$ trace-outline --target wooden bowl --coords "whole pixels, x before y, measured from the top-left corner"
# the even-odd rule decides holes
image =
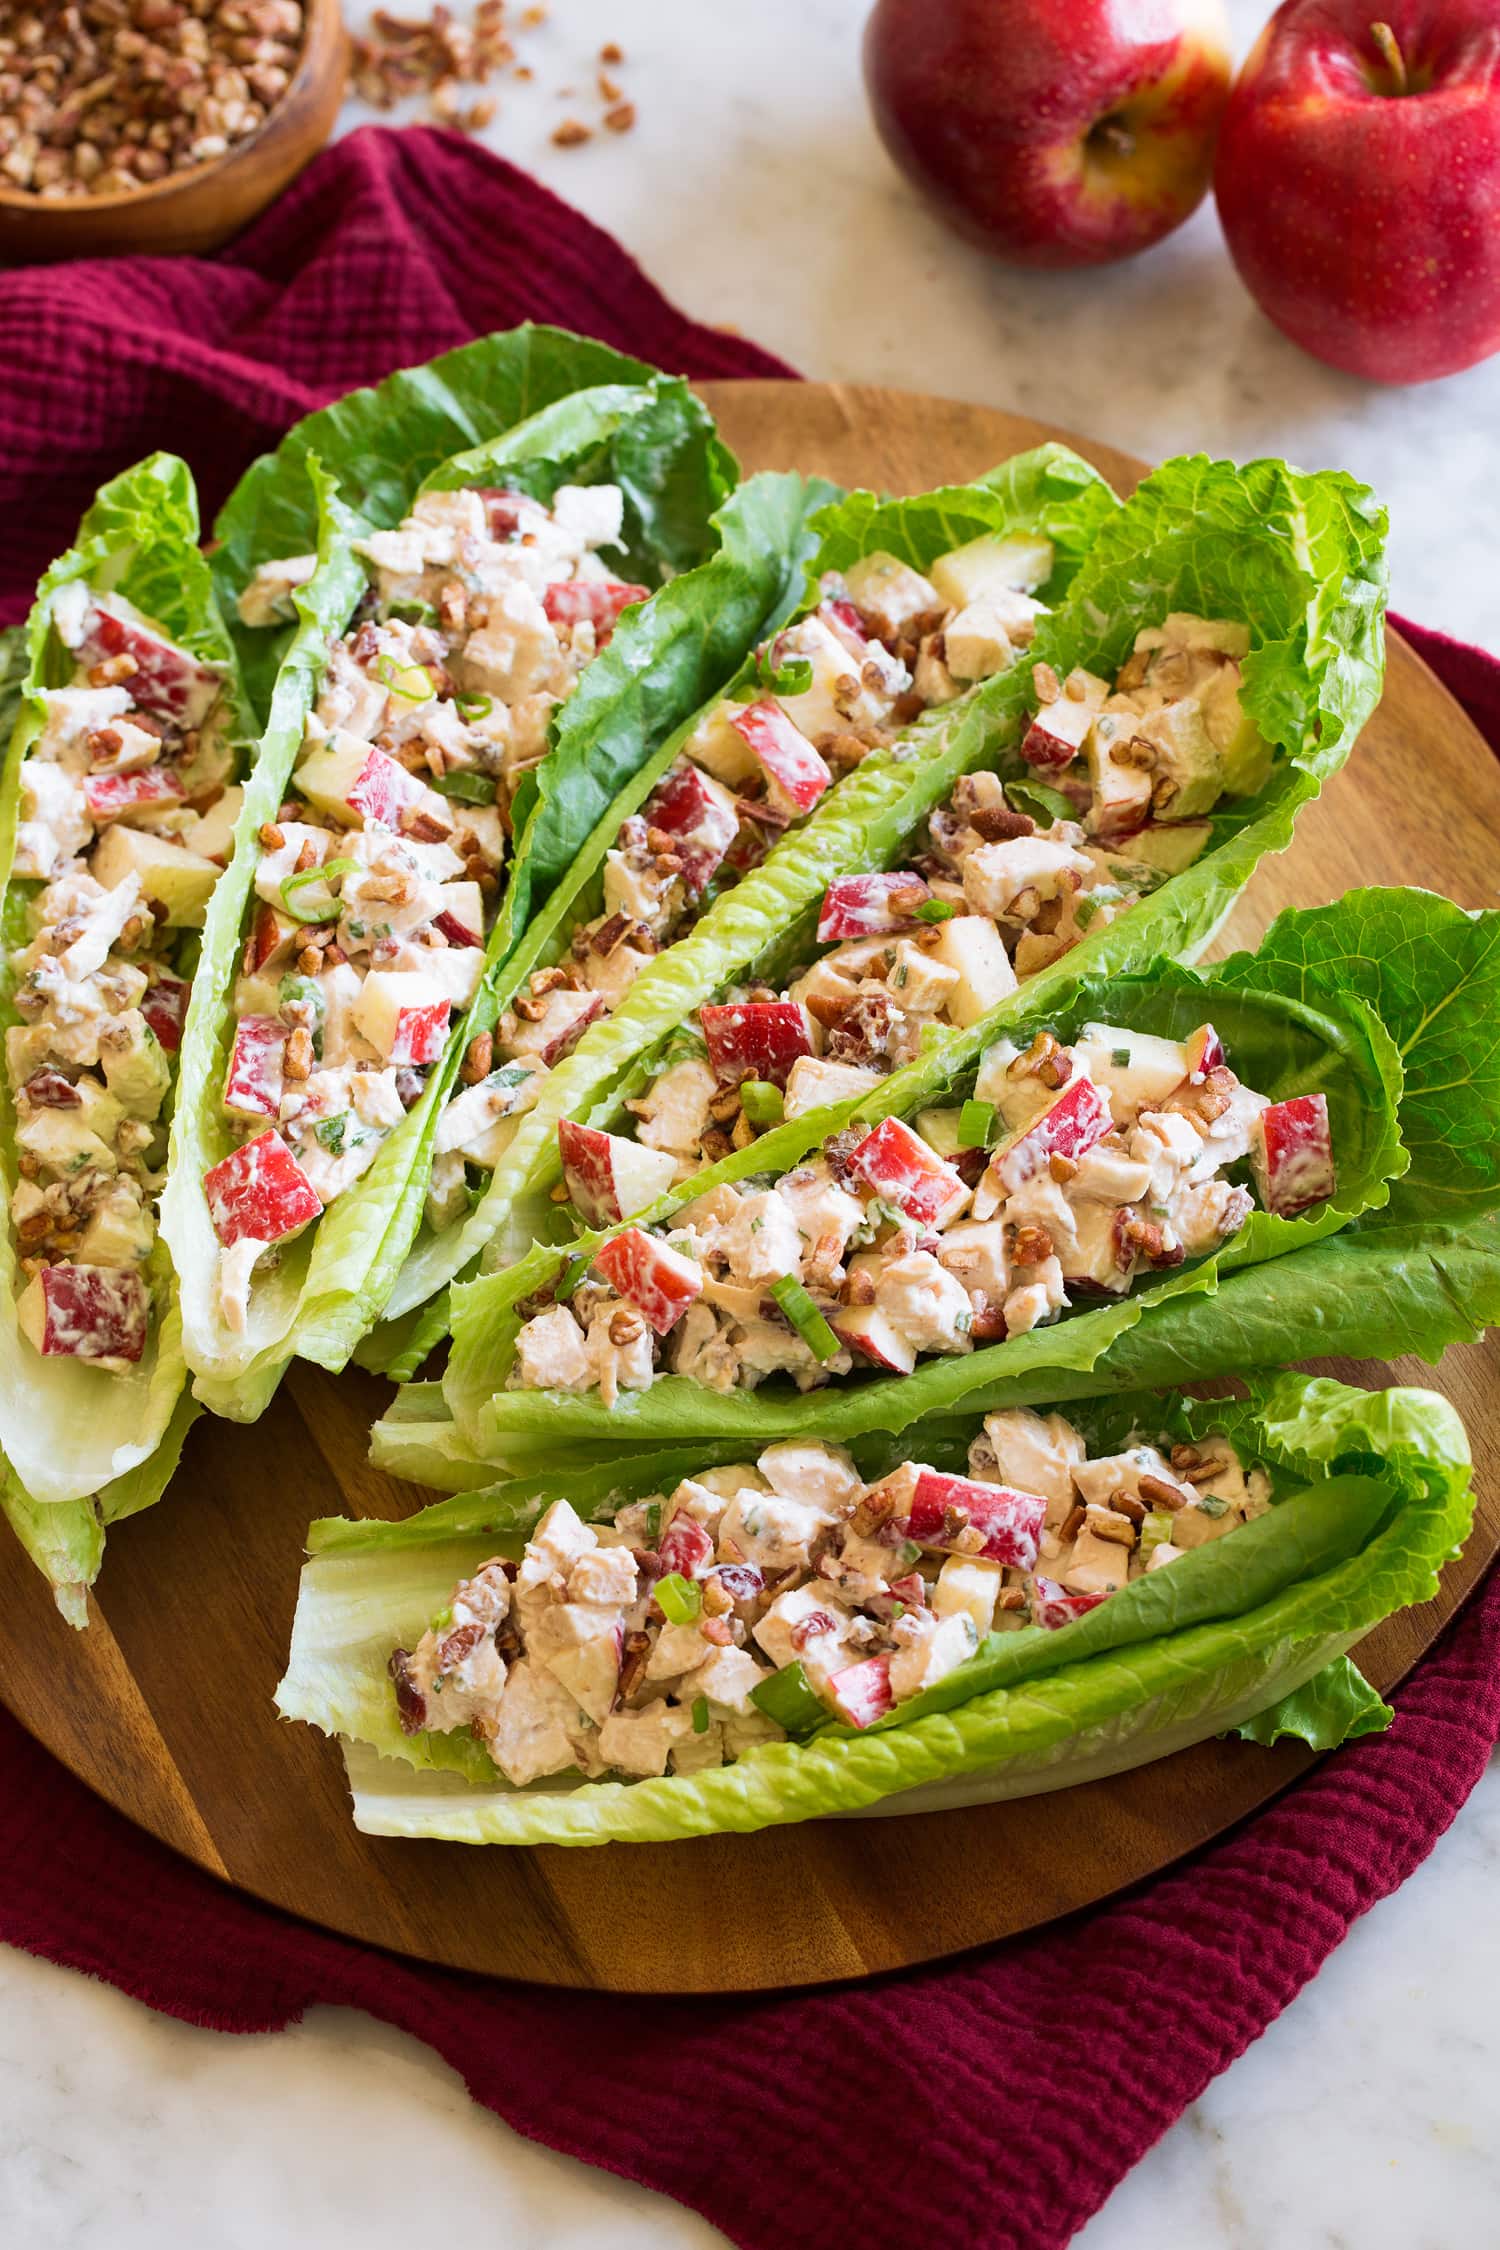
[[[194,253],[215,248],[250,222],[312,158],[328,139],[342,96],[349,51],[339,0],[304,0],[306,29],[300,61],[288,89],[258,132],[221,158],[134,190],[53,202],[13,189],[0,189],[0,264],[9,265],[128,253],[155,255]]]

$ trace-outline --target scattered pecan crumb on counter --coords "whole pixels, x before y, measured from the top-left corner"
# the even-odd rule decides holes
[[[225,156],[258,131],[292,82],[306,29],[300,0],[54,0],[0,11],[0,183],[51,201],[130,191]]]
[[[353,86],[360,97],[384,112],[410,97],[426,95],[430,113],[437,122],[470,133],[483,131],[498,113],[493,97],[466,104],[460,89],[488,83],[495,73],[506,70],[517,83],[534,83],[536,70],[518,59],[517,39],[547,23],[547,9],[531,6],[508,16],[505,0],[482,0],[466,15],[440,4],[425,15],[404,16],[382,9],[374,12],[367,35],[353,40]],[[600,73],[596,82],[604,128],[619,135],[635,124],[635,108],[618,82]],[[563,148],[582,146],[595,138],[595,125],[570,115],[549,134],[553,145]],[[611,41],[601,48],[598,61],[605,65],[623,62],[623,49]],[[580,89],[570,82],[554,89],[558,100],[573,100]],[[170,0],[144,0],[145,5],[168,5]]]

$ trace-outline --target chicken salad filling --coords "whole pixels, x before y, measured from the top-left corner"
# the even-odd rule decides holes
[[[1239,625],[1176,613],[1141,633],[1113,688],[1095,675],[1075,671],[1064,686],[1041,664],[1043,696],[1023,747],[1033,765],[1075,735],[1084,751],[1076,777],[1053,761],[1044,769],[1072,792],[1047,825],[1010,802],[1002,779],[991,770],[965,774],[931,820],[909,868],[842,877],[825,893],[816,935],[830,947],[778,991],[761,983],[734,987],[671,1040],[661,1073],[628,1106],[640,1155],[612,1158],[605,1134],[583,1126],[563,1129],[573,1200],[590,1225],[617,1221],[785,1119],[856,1097],[919,1056],[928,1027],[968,1027],[1165,879],[1191,864],[1212,838],[1207,813],[1226,789],[1259,784],[1269,758],[1239,704],[1240,662],[1249,640]],[[1150,727],[1178,763],[1164,766],[1153,740],[1123,730]],[[621,1169],[636,1200],[622,1202],[613,1187]],[[1166,818],[1182,802],[1193,817]],[[1221,743],[1240,745],[1227,761]]]
[[[1240,1082],[1207,1022],[1182,1041],[1091,1022],[1069,1046],[1044,1029],[1022,1050],[1005,1037],[985,1050],[970,1097],[960,1107],[920,1111],[913,1126],[894,1116],[832,1134],[818,1152],[771,1182],[722,1183],[689,1202],[675,1223],[618,1232],[544,1298],[524,1303],[508,1387],[617,1396],[672,1372],[724,1393],[785,1373],[804,1391],[862,1365],[905,1376],[928,1354],[964,1354],[1055,1320],[1079,1299],[1123,1295],[1138,1278],[1206,1254],[1237,1232],[1257,1201],[1236,1171],[1247,1169],[1263,1209],[1289,1217],[1331,1196],[1337,1184],[1325,1094],[1300,1094],[1275,1103]],[[620,1140],[605,1161],[636,1158],[635,1145]]]
[[[180,1045],[197,931],[231,848],[241,791],[234,781],[233,713],[226,671],[183,649],[121,594],[77,580],[62,584],[51,601],[51,626],[73,668],[67,684],[37,691],[46,716],[22,763],[13,874],[27,885],[24,943],[10,955],[11,1005],[19,1019],[6,1030],[7,1073],[14,1102],[17,1180],[9,1205],[17,1252],[19,1326],[39,1354],[87,1360],[108,1372],[129,1369],[145,1356],[154,1311],[149,1267],[155,1243],[175,1055]]]
[[[649,589],[613,578],[599,552],[620,542],[624,500],[618,486],[560,486],[550,507],[508,490],[468,489],[422,494],[400,526],[355,542],[371,581],[349,630],[334,643],[283,807],[259,832],[252,917],[234,997],[235,1025],[222,1102],[240,1140],[204,1179],[220,1253],[219,1303],[227,1325],[243,1329],[254,1271],[368,1170],[446,1052],[452,1024],[478,992],[505,859],[511,803],[522,776],[545,756],[550,718],[609,639],[622,612]],[[239,598],[241,620],[252,627],[276,624],[316,565],[312,555],[262,565]],[[524,1104],[528,1069],[515,1067],[490,1085],[495,1113]]]
[[[1065,1626],[1135,1580],[1267,1513],[1271,1482],[1222,1435],[1163,1448],[1136,1435],[1120,1452],[1091,1459],[1080,1433],[1060,1414],[1018,1409],[987,1416],[960,1476],[911,1461],[867,1485],[843,1449],[809,1440],[772,1444],[752,1463],[709,1469],[664,1493],[618,1506],[611,1520],[584,1523],[565,1499],[546,1509],[518,1560],[491,1559],[465,1580],[413,1649],[396,1648],[389,1665],[400,1725],[408,1735],[468,1730],[515,1787],[567,1772],[647,1777],[697,1772],[831,1717],[862,1729],[948,1676],[996,1632]]]
[[[889,748],[920,713],[956,699],[1012,663],[1032,639],[1042,607],[1029,591],[1051,575],[1054,551],[1046,540],[982,538],[937,560],[928,579],[883,550],[823,581],[818,609],[778,633],[757,655],[754,701],[722,700],[705,715],[640,810],[625,819],[604,861],[602,909],[575,929],[565,958],[533,971],[493,1029],[476,1034],[437,1132],[426,1219],[436,1233],[455,1222],[469,1207],[469,1177],[492,1172],[548,1072],[568,1055],[589,1026],[612,1014],[655,956],[686,935],[713,902],[813,812],[835,780],[876,750]],[[941,656],[952,635],[952,667]]]

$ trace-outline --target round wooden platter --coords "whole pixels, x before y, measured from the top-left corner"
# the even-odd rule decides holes
[[[112,1534],[88,1632],[73,1635],[8,1532],[0,1537],[0,1686],[13,1713],[98,1794],[212,1874],[312,1921],[436,1963],[567,1987],[682,1993],[740,1991],[857,1978],[955,1953],[1038,1925],[1148,1876],[1251,1812],[1307,1768],[1307,1752],[1212,1741],[1121,1777],[1015,1803],[901,1818],[826,1822],[664,1846],[510,1851],[362,1838],[351,1825],[339,1751],[307,1728],[279,1723],[270,1700],[284,1660],[305,1526],[332,1511],[398,1518],[428,1497],[370,1470],[366,1434],[386,1387],[353,1371],[335,1380],[300,1366],[258,1427],[200,1422],[167,1502]],[[1362,883],[1425,883],[1469,907],[1495,903],[1491,875],[1500,858],[1500,765],[1412,649],[1393,636],[1386,696],[1347,768],[1303,818],[1293,850],[1261,868],[1220,945],[1251,944],[1283,905],[1323,903]],[[993,411],[878,389],[757,382],[706,386],[711,405],[747,469],[790,466],[902,492],[969,478],[1015,451],[1062,432]],[[1480,1516],[1434,1602],[1388,1621],[1363,1644],[1359,1661],[1383,1690],[1401,1678],[1463,1601],[1500,1545],[1500,1351],[1482,1346],[1452,1351],[1436,1373],[1417,1361],[1332,1368],[1368,1388],[1394,1380],[1436,1384],[1463,1412],[1475,1447]],[[1125,490],[1142,465],[1085,440],[1072,440]]]

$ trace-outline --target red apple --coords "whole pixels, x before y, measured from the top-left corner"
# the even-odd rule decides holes
[[[1013,264],[1068,268],[1117,260],[1148,247],[1183,222],[1209,185],[1214,134],[1232,76],[1224,0],[878,0],[865,31],[865,75],[877,127],[893,159],[956,231]]]
[[[1340,369],[1389,383],[1422,381],[1464,369],[1500,350],[1500,14],[1491,0],[1288,0],[1270,21],[1239,77],[1225,115],[1213,183],[1224,231],[1240,275],[1266,316],[1303,349]]]

